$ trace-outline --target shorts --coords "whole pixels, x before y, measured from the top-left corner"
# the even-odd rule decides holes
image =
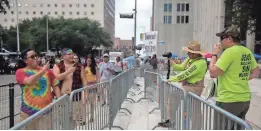
[[[80,120],[80,117],[81,119],[84,115],[83,113],[84,109],[84,106],[83,108],[84,104],[83,105],[82,101],[74,101],[72,104],[73,107],[71,108],[73,108],[72,117],[73,120]]]
[[[93,89],[88,89],[88,93],[90,94],[95,93],[97,93],[97,88],[91,88]],[[88,87],[89,86],[96,84],[96,82],[92,82],[88,83]]]

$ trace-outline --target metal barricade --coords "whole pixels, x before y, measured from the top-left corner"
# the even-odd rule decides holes
[[[187,122],[188,128],[186,129],[191,129],[195,130],[196,129],[201,130],[199,129],[208,130],[236,130],[241,129],[252,130],[252,128],[247,122],[228,112],[211,103],[210,103],[202,98],[190,92],[189,94],[188,92],[187,107],[188,105],[187,111],[187,115],[188,121]]]
[[[70,94],[70,104],[71,108],[70,113],[71,114],[70,121],[70,129],[81,130],[99,130],[103,129],[109,125],[109,108],[108,104],[110,104],[109,97],[109,92],[110,84],[107,80],[107,82],[103,82],[86,87],[75,90]]]
[[[186,91],[182,88],[177,85],[175,85],[172,83],[164,83],[164,96],[163,94],[164,104],[163,109],[165,113],[161,113],[163,114],[163,117],[166,121],[167,119],[170,121],[170,125],[169,129],[174,130],[184,130],[186,129],[185,118],[186,95]]]
[[[69,96],[67,95],[65,95],[59,98],[55,101],[36,113],[29,117],[13,127],[11,130],[26,130],[24,129],[33,130],[68,130],[69,128]],[[25,113],[23,117],[27,117]]]
[[[110,116],[110,124],[109,129],[113,128],[111,127],[116,127],[122,129],[123,129],[122,127],[118,126],[114,126],[113,123],[119,110],[124,110],[131,114],[131,113],[127,108],[123,108],[121,107],[123,102],[126,100],[127,100],[133,103],[135,102],[133,99],[129,98],[127,98],[127,94],[128,94],[130,88],[132,88],[134,84],[135,70],[136,69],[132,68],[120,74],[112,79],[111,78],[110,85],[109,93],[110,98],[109,98]]]
[[[142,101],[140,100],[146,99],[150,100],[152,102],[157,102],[158,100],[158,96],[159,92],[158,87],[158,73],[156,72],[147,71],[147,69],[145,69],[144,74],[145,72],[144,79],[144,91],[139,92],[138,95],[141,95],[139,94],[144,93],[144,97],[140,98],[137,102]]]
[[[0,110],[1,108],[0,117],[0,128],[1,130],[5,130],[10,128],[14,126],[19,121],[19,117],[21,102],[21,91],[20,87],[18,87],[17,83],[11,83],[4,85],[0,85]]]

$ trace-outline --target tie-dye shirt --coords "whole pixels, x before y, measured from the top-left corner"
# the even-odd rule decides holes
[[[25,68],[17,70],[16,75],[16,79],[21,88],[22,92],[22,98],[21,111],[29,115],[32,115],[45,107],[51,103],[53,99],[53,96],[51,88],[59,84],[59,82],[55,77],[52,71],[50,70],[49,70],[33,85],[24,85],[23,83],[24,79],[37,73],[41,71],[41,69],[40,67],[34,70],[25,69]]]

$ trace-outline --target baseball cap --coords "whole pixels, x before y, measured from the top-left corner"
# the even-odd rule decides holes
[[[64,48],[63,50],[62,48],[61,55],[64,55],[73,54],[73,53],[72,49],[68,48]]]
[[[107,53],[102,56],[104,57],[109,57],[109,55]]]
[[[236,38],[240,38],[240,28],[237,26],[233,25],[229,27],[228,27],[223,31],[219,33],[216,33],[216,36],[220,37],[225,36],[230,36]]]

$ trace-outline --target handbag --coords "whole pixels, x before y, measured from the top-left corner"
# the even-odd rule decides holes
[[[207,84],[206,89],[205,87],[201,95],[201,97],[202,95],[204,99],[207,100],[213,97],[216,97],[217,81],[217,79],[211,79]]]

